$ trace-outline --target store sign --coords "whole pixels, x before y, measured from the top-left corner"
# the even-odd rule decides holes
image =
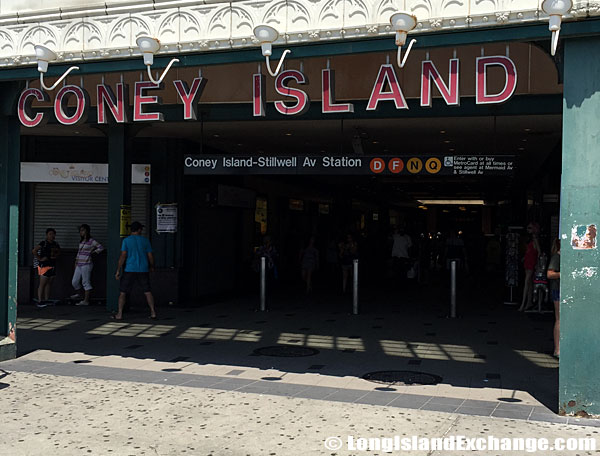
[[[134,87],[134,104],[130,106],[127,99],[128,87],[122,83],[116,84],[116,92],[107,84],[97,84],[97,123],[102,124],[112,121],[117,123],[136,122],[149,122],[164,121],[163,113],[155,110],[161,103],[161,98],[153,91],[162,89],[163,85],[155,84],[149,81],[137,81]],[[485,56],[476,58],[476,104],[497,104],[505,102],[513,96],[517,83],[517,70],[514,62],[507,56]],[[447,106],[459,106],[460,62],[458,58],[449,59],[449,79],[445,82],[433,61],[427,60],[422,62],[420,78],[421,91],[420,107],[431,108],[434,85]],[[299,70],[286,70],[279,73],[274,82],[276,93],[288,100],[275,100],[274,105],[276,111],[285,116],[303,115],[311,103],[307,92],[295,86],[308,85],[308,78]],[[83,88],[73,85],[65,85],[57,93],[54,100],[54,115],[60,124],[75,125],[86,121],[90,102],[89,96]],[[383,103],[393,103],[397,110],[409,109],[396,72],[396,66],[385,64],[380,67],[369,98],[366,111],[374,111]],[[207,82],[205,78],[195,78],[190,85],[181,80],[172,81],[182,106],[182,120],[198,121],[197,106]],[[32,107],[33,101],[50,102],[49,95],[38,88],[29,88],[23,91],[18,101],[18,117],[23,126],[32,127],[44,124],[48,119],[46,114]],[[332,69],[322,69],[321,88],[322,114],[354,113],[354,105],[350,103],[339,103],[335,101],[335,76]],[[251,81],[252,93],[252,116],[265,117],[266,83],[263,74],[254,74]],[[497,93],[489,93],[488,88],[488,70],[492,66],[503,70],[504,88]],[[69,106],[72,100],[76,106]]]
[[[503,176],[512,175],[515,164],[514,156],[387,156],[383,157],[347,156],[273,156],[187,155],[184,159],[184,173],[190,175],[308,175],[372,175],[376,174],[395,175],[436,175],[487,176],[496,175]]]
[[[108,164],[54,163],[21,162],[21,169],[20,182],[27,182],[71,183],[79,183],[106,184],[109,180],[109,169]],[[151,184],[151,164],[132,164],[132,173],[131,184]]]

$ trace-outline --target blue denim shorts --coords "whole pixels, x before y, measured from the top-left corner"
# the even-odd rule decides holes
[[[552,300],[555,301],[560,301],[560,290],[554,289],[551,292],[552,296]]]

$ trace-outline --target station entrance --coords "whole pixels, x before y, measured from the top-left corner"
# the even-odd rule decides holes
[[[400,302],[447,302],[449,257],[459,257],[460,294],[470,297],[463,304],[484,299],[500,303],[520,298],[519,278],[511,290],[506,284],[507,233],[521,234],[519,250],[526,244],[525,227],[531,220],[540,223],[542,248],[549,256],[551,240],[557,236],[560,184],[560,114],[531,116],[501,116],[416,119],[341,120],[205,123],[201,154],[187,153],[184,166],[185,177],[184,294],[192,302],[204,302],[208,296],[230,295],[255,296],[258,289],[257,254],[267,238],[277,252],[269,292],[283,301],[299,299],[307,292],[302,277],[302,256],[312,237],[319,256],[319,268],[314,272],[312,296],[319,302],[333,302],[335,306],[345,306],[341,247],[350,237],[357,246],[362,297],[371,297],[370,309],[388,309]],[[394,239],[401,235],[411,239],[401,259],[393,257]],[[301,167],[312,160],[322,165],[315,172]]]

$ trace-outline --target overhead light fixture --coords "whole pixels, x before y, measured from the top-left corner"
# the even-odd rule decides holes
[[[34,45],[35,52],[38,64],[38,70],[40,74],[40,81],[41,87],[47,91],[51,91],[55,89],[67,76],[71,71],[75,70],[79,70],[79,66],[73,66],[68,69],[51,87],[46,86],[44,82],[44,75],[47,71],[49,62],[57,59],[57,55],[53,51],[42,45]]]
[[[270,75],[274,77],[278,75],[281,69],[284,60],[287,54],[292,52],[288,49],[284,50],[279,62],[274,73],[271,69],[270,62],[270,57],[272,54],[272,43],[277,40],[279,33],[273,27],[263,24],[254,28],[253,32],[255,36],[261,44],[262,55],[265,57],[267,69]]]
[[[566,14],[572,8],[573,4],[572,0],[544,0],[542,4],[542,10],[550,16],[549,21],[549,29],[552,33],[551,48],[551,56],[555,55],[558,44],[559,35],[561,27],[562,16]]]
[[[420,204],[425,205],[457,205],[461,206],[470,205],[484,205],[484,200],[480,199],[439,199],[427,200],[423,199],[421,200],[417,200]]]
[[[158,52],[160,48],[160,43],[157,39],[146,36],[141,37],[137,38],[136,43],[143,55],[144,63],[147,66],[147,70],[150,81],[157,85],[161,83],[173,64],[180,61],[174,57],[169,63],[157,81],[152,76],[151,71],[151,67],[153,64],[154,54]]]
[[[412,39],[405,53],[404,59],[402,59],[402,47],[406,43],[408,32],[414,29],[417,23],[417,19],[414,15],[401,11],[391,15],[390,22],[396,34],[395,42],[398,47],[397,62],[399,67],[403,68],[413,46],[416,42],[416,40]]]

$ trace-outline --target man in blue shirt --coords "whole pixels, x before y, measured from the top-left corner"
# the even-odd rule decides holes
[[[123,309],[125,305],[127,293],[130,293],[136,283],[138,283],[145,295],[150,311],[150,319],[156,319],[156,315],[153,296],[150,287],[149,272],[154,271],[154,258],[149,240],[141,235],[144,227],[141,223],[136,221],[131,224],[131,235],[123,240],[122,246],[115,278],[120,281],[120,293],[118,301],[118,311],[112,318],[116,320],[122,320]],[[120,273],[124,265],[123,275]]]

